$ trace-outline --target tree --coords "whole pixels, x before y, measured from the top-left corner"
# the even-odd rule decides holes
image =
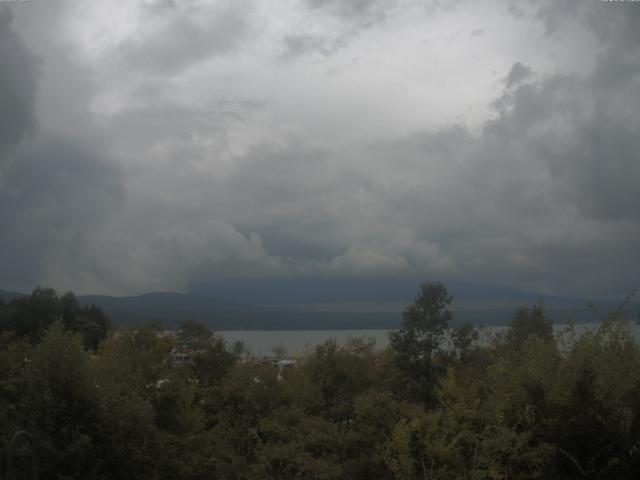
[[[61,318],[60,303],[57,295],[54,290],[47,288],[37,287],[30,296],[21,297],[14,299],[8,303],[5,308],[5,318],[3,329],[13,333],[14,336],[20,338],[28,338],[32,343],[36,343],[42,336],[45,330],[57,320]]]
[[[178,337],[181,342],[189,344],[193,349],[206,348],[214,339],[214,332],[208,327],[199,323],[189,320],[188,320],[183,323],[178,331]]]
[[[452,330],[452,340],[453,346],[461,361],[464,361],[472,351],[473,344],[479,339],[479,334],[475,326],[468,322],[466,322]]]
[[[89,356],[84,349],[79,335],[73,335],[64,329],[62,322],[56,321],[43,334],[41,343],[35,348],[24,372],[27,387],[22,405],[24,418],[28,418],[29,424],[24,425],[38,441],[43,478],[90,478],[89,473],[94,469],[100,454],[100,450],[94,441],[100,424],[100,401],[99,392],[90,368]]]
[[[287,347],[282,344],[281,344],[274,346],[271,350],[272,352],[278,360],[285,356],[287,353]]]
[[[76,297],[72,292],[68,292],[60,297],[58,301],[63,323],[67,330],[81,333],[85,347],[95,350],[98,346],[101,340],[105,339],[110,327],[110,322],[108,318],[99,307],[92,305],[81,306]]]
[[[547,319],[544,312],[542,304],[534,306],[530,309],[521,306],[516,312],[511,322],[510,327],[506,334],[506,339],[509,344],[516,348],[521,348],[524,343],[530,336],[534,336],[546,341],[552,340],[553,336],[553,326],[551,320]]]
[[[233,354],[227,351],[224,339],[218,337],[214,337],[209,343],[195,353],[191,367],[194,375],[203,386],[211,385],[220,382],[224,378],[235,363],[236,359]]]
[[[237,340],[232,343],[231,348],[231,352],[235,357],[239,359],[245,356],[249,356],[250,350],[247,346],[243,340]]]
[[[60,320],[67,331],[81,333],[85,347],[95,350],[101,340],[105,338],[110,328],[110,323],[108,318],[99,307],[92,305],[81,305],[73,293],[69,292],[59,297],[53,289],[37,287],[30,296],[16,298],[0,309],[0,330],[11,336],[22,338],[27,338],[33,343],[37,343],[41,338],[43,334],[55,321]]]
[[[448,308],[453,298],[441,282],[428,282],[421,285],[420,292],[412,304],[407,307],[403,313],[403,320],[401,329],[390,334],[391,346],[394,351],[397,365],[407,376],[409,380],[404,388],[411,399],[417,400],[429,404],[433,402],[433,389],[435,378],[435,368],[436,364],[434,356],[438,351],[452,316]]]
[[[306,375],[315,390],[313,402],[318,402],[319,412],[326,417],[338,421],[346,422],[353,417],[353,402],[356,396],[363,392],[370,385],[370,379],[368,373],[368,360],[363,357],[356,356],[338,345],[335,340],[331,339],[316,347],[315,351],[307,360],[301,371]]]
[[[207,326],[191,321],[186,321],[180,328],[177,341],[187,347],[192,353],[191,361],[187,365],[193,376],[205,387],[220,381],[228,372],[235,362],[233,354],[227,351],[226,344],[223,338],[218,336]]]

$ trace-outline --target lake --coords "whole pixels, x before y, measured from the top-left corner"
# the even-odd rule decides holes
[[[283,346],[286,350],[286,356],[299,356],[330,339],[335,339],[339,344],[343,344],[350,338],[358,338],[365,337],[374,339],[376,350],[383,350],[389,343],[388,334],[391,330],[383,329],[369,329],[365,330],[285,330],[277,331],[257,330],[235,331],[221,331],[217,332],[230,344],[235,341],[242,340],[254,356],[273,356],[272,349],[277,346]],[[499,332],[504,331],[506,327],[480,327],[481,343],[486,343],[490,337]],[[600,324],[588,323],[588,324],[575,324],[576,333],[580,334],[595,328]],[[640,339],[640,326],[634,324],[632,328],[635,334],[636,338]],[[567,325],[553,325],[556,332],[564,329]]]

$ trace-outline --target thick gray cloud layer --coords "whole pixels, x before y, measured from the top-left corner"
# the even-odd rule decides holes
[[[0,71],[0,122],[0,159],[4,160],[0,165],[0,169],[7,160],[9,153],[21,140],[29,130],[33,130],[36,124],[35,113],[36,65],[34,60],[27,50],[20,38],[10,27],[13,15],[10,9],[0,9],[0,63],[3,67]]]
[[[348,18],[364,18],[370,21],[372,17],[380,17],[388,10],[394,6],[396,2],[393,0],[354,0],[346,2],[338,0],[307,0],[308,5],[314,8],[325,9],[333,13],[344,16]]]
[[[244,0],[221,2],[211,5],[191,0],[184,0],[179,2],[167,1],[146,3],[141,13],[144,23],[151,26],[139,37],[128,40],[117,46],[118,53],[122,55],[124,63],[123,68],[140,68],[153,70],[174,71],[211,54],[228,52],[234,49],[249,32],[246,18],[249,2]]]
[[[83,147],[76,142],[68,139],[48,138],[44,136],[19,149],[8,172],[4,189],[0,190],[0,223],[5,227],[0,234],[0,243],[5,246],[0,252],[0,262],[3,266],[3,279],[34,279],[30,282],[45,282],[53,284],[59,281],[81,284],[94,273],[94,255],[99,253],[91,250],[95,240],[105,234],[111,234],[105,228],[123,205],[124,197],[124,187],[118,170],[89,147]]]
[[[0,10],[0,60],[13,68],[1,70],[0,182],[0,287],[26,289],[39,282],[82,291],[125,293],[152,290],[186,290],[195,279],[238,277],[418,275],[514,285],[540,291],[570,293],[628,290],[638,282],[640,150],[640,6],[594,2],[457,2],[444,8],[404,1],[208,2],[131,2],[118,12],[70,0],[61,2],[50,34],[27,27],[43,22],[35,1],[18,8]],[[76,84],[80,94],[69,110],[64,103]]]
[[[29,288],[38,283],[64,283],[81,285],[95,274],[91,249],[95,238],[122,205],[125,197],[123,180],[116,164],[97,151],[98,145],[85,145],[81,138],[59,138],[36,128],[37,122],[35,117],[37,60],[27,50],[18,34],[11,29],[12,13],[7,7],[0,10],[0,63],[4,66],[0,73],[0,103],[2,107],[0,121],[0,259],[1,270],[0,281],[9,287]]]

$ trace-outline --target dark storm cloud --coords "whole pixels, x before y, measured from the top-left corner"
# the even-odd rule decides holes
[[[381,15],[387,10],[391,8],[396,4],[396,0],[352,0],[348,1],[334,0],[306,0],[306,3],[313,8],[325,9],[348,18],[369,18]]]
[[[42,134],[39,139],[19,148],[15,159],[7,173],[4,188],[0,189],[0,223],[4,226],[0,235],[0,263],[4,266],[0,271],[0,284],[17,284],[22,287],[31,285],[34,280],[47,281],[58,280],[70,284],[71,279],[82,283],[94,266],[96,252],[92,250],[95,237],[103,234],[111,219],[124,205],[125,193],[120,172],[108,161],[100,157],[91,148],[84,147],[69,139],[49,138]]]
[[[579,8],[576,3],[561,9],[549,6],[540,10],[545,21],[556,21],[580,11],[580,17],[601,40],[601,51],[591,53],[597,57],[594,72],[590,76],[566,75],[550,76],[532,84],[519,87],[509,99],[509,112],[490,127],[509,134],[518,135],[528,149],[546,162],[558,189],[589,217],[605,220],[640,220],[640,214],[635,205],[640,198],[637,187],[640,182],[640,55],[640,33],[637,27],[640,21],[640,9],[597,2],[585,2],[589,6]]]
[[[3,166],[6,162],[6,157],[9,153],[23,138],[28,131],[33,131],[36,125],[35,110],[36,76],[37,65],[34,59],[26,49],[20,37],[11,29],[12,13],[8,7],[0,7],[0,63],[1,67],[0,72],[0,181]]]
[[[638,31],[640,9],[607,10],[595,1],[586,8],[540,8],[538,18],[547,23],[546,15],[555,15],[553,27],[546,28],[549,36],[565,22],[579,21],[597,36],[599,49],[588,53],[596,58],[594,70],[586,74],[532,74],[532,68],[516,61],[505,78],[505,91],[493,102],[495,117],[486,123],[479,137],[458,129],[420,135],[374,149],[376,161],[395,165],[375,194],[381,217],[412,225],[419,237],[434,240],[456,259],[458,270],[471,278],[480,277],[545,289],[576,289],[628,287],[638,280],[636,269],[628,262],[637,256],[635,244],[640,243],[640,216],[638,212],[640,176],[640,45]],[[373,169],[383,172],[383,167],[374,164]]]
[[[238,227],[242,229],[256,228],[264,237],[267,249],[279,255],[294,257],[315,250],[321,259],[341,248],[333,242],[333,237],[343,238],[349,227],[340,208],[350,209],[350,198],[363,180],[347,165],[341,168],[331,161],[329,152],[293,143],[284,147],[260,145],[236,162],[232,176],[220,187],[225,191],[245,192],[241,196],[221,198],[221,205],[226,205],[225,214],[236,218]]]
[[[418,237],[437,242],[444,254],[455,258],[455,269],[444,270],[444,275],[467,279],[512,283],[534,289],[548,289],[552,291],[590,289],[597,283],[602,288],[629,288],[637,279],[637,271],[628,264],[640,239],[640,223],[633,207],[610,208],[612,202],[625,201],[634,205],[637,193],[629,187],[640,179],[637,169],[627,169],[630,179],[610,178],[605,188],[578,182],[581,175],[591,179],[594,170],[606,171],[608,167],[591,144],[582,145],[580,152],[590,154],[587,159],[579,157],[577,144],[584,139],[562,135],[556,130],[553,105],[563,110],[558,100],[568,92],[557,92],[555,97],[549,92],[565,82],[548,81],[534,87],[520,87],[509,110],[485,126],[483,133],[477,137],[460,128],[434,133],[427,133],[373,149],[371,167],[380,172],[388,170],[385,181],[372,188],[377,221],[411,226]],[[568,158],[546,150],[550,144],[571,153]],[[568,171],[561,175],[556,171],[560,162]],[[422,271],[434,273],[433,266]],[[625,141],[626,148],[634,144]]]
[[[291,34],[284,37],[284,46],[286,51],[285,58],[303,56],[312,53],[318,53],[326,57],[330,56],[347,45],[347,41],[346,37],[340,37],[333,39],[327,39],[320,35],[306,34]]]
[[[111,211],[125,199],[119,172],[115,165],[94,152],[91,147],[82,145],[75,141],[41,134],[37,141],[29,142],[20,148],[7,178],[5,204],[8,210],[19,211],[32,208],[38,205],[52,207],[59,216],[53,221],[64,228],[68,220],[82,217],[98,223],[104,221],[104,213]]]
[[[145,6],[148,15],[143,25],[147,26],[140,33],[130,40],[118,46],[118,51],[123,54],[128,68],[140,68],[155,71],[174,71],[195,62],[216,54],[231,52],[248,36],[250,29],[249,21],[250,9],[250,0],[227,0],[211,5],[193,1],[170,2],[164,1],[153,2]]]
[[[191,219],[179,228],[158,226],[155,237],[162,239],[145,245],[150,258],[174,258],[163,270],[167,278],[211,277],[264,271],[294,274],[316,275],[382,272],[404,272],[458,276],[462,278],[512,283],[535,289],[560,290],[590,288],[599,281],[626,286],[635,276],[625,265],[640,239],[634,187],[639,180],[636,134],[639,108],[634,77],[618,79],[618,88],[608,89],[600,78],[608,68],[622,68],[625,58],[606,54],[618,40],[602,37],[602,47],[593,74],[535,74],[532,67],[516,61],[504,75],[504,91],[494,102],[494,116],[476,136],[460,126],[425,132],[391,142],[378,142],[358,153],[309,148],[303,141],[288,140],[284,145],[258,144],[246,154],[233,157],[232,168],[223,175],[173,176],[172,183],[183,199],[168,210]],[[235,260],[221,269],[221,259],[206,252],[228,248],[226,237],[246,246],[230,255]],[[182,172],[185,160],[177,160],[197,151],[187,148],[176,156],[176,172]],[[199,129],[187,117],[181,116],[182,130]],[[214,222],[210,228],[202,229],[214,217],[230,223]]]
[[[311,54],[319,54],[325,57],[329,57],[347,47],[350,42],[356,38],[362,30],[367,29],[385,20],[386,16],[397,4],[396,0],[356,0],[347,2],[336,0],[305,0],[305,5],[313,11],[323,12],[337,19],[340,25],[337,30],[330,33],[326,32],[322,34],[296,31],[283,35],[284,59],[296,58]]]
[[[505,80],[506,86],[509,88],[519,84],[531,76],[531,69],[524,65],[520,62],[516,62],[512,67],[510,71]]]
[[[413,133],[417,120],[391,134],[386,130],[404,117],[380,97],[401,98],[405,91],[426,89],[424,78],[448,85],[431,72],[416,83],[386,71],[384,56],[397,52],[418,63],[420,52],[404,43],[372,52],[369,60],[326,82],[317,81],[317,66],[336,59],[335,51],[349,50],[351,38],[362,37],[364,46],[377,38],[395,38],[393,29],[413,19],[410,14],[371,26],[401,4],[382,1],[346,2],[307,0],[303,14],[325,23],[310,31],[285,23],[300,14],[299,9],[283,12],[292,16],[276,26],[257,58],[242,51],[240,63],[232,63],[242,44],[253,33],[248,3],[220,2],[211,6],[174,2],[151,2],[136,33],[86,51],[88,69],[107,74],[89,85],[83,123],[63,115],[65,102],[52,102],[65,78],[50,83],[46,108],[51,124],[69,135],[31,138],[23,134],[35,125],[33,60],[7,22],[2,28],[1,59],[21,59],[10,73],[3,68],[0,77],[15,94],[5,97],[19,109],[14,123],[2,123],[1,139],[16,160],[6,165],[0,191],[0,261],[7,266],[0,275],[0,287],[27,288],[40,281],[64,288],[123,293],[148,290],[186,290],[192,282],[240,276],[294,277],[409,275],[416,277],[456,277],[473,282],[511,283],[537,290],[565,292],[608,287],[624,289],[638,277],[633,261],[640,238],[637,186],[640,182],[640,66],[637,10],[606,7],[595,1],[556,7],[551,1],[509,3],[518,16],[510,22],[541,22],[543,32],[530,43],[574,32],[593,36],[594,51],[584,52],[594,66],[579,73],[524,52],[505,50],[510,64],[480,66],[500,70],[489,118],[467,129],[463,123]],[[351,134],[373,118],[343,115],[348,108],[361,108],[361,103],[375,105],[383,120],[364,135]],[[423,119],[441,114],[433,97],[420,98],[405,114]],[[185,68],[214,54],[225,54],[224,61],[202,64],[204,78]],[[305,61],[281,62],[283,45],[289,57]],[[57,71],[75,76],[72,62]],[[88,132],[103,140],[78,140]],[[447,66],[443,59],[428,59],[429,64]],[[492,26],[487,37],[502,34]],[[376,82],[390,87],[369,90]],[[472,23],[459,31],[474,32]],[[457,41],[474,41],[464,34]]]
[[[1,121],[0,125],[1,153],[12,160],[4,163],[0,185],[0,265],[0,284],[29,289],[37,282],[64,279],[83,282],[94,263],[91,250],[92,237],[98,234],[114,213],[122,207],[124,199],[124,185],[117,167],[94,150],[98,145],[88,146],[74,139],[52,136],[41,130],[27,137],[25,132],[33,129],[36,123],[35,114],[36,83],[33,59],[20,38],[10,27],[11,13],[4,8],[0,13],[0,81]]]

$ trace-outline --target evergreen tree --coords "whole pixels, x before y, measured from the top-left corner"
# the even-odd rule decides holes
[[[448,308],[453,298],[441,282],[427,282],[422,285],[420,291],[413,304],[409,305],[403,313],[403,320],[401,328],[397,331],[390,334],[391,346],[395,353],[396,362],[401,371],[405,373],[408,379],[403,388],[409,399],[416,400],[430,406],[435,400],[433,393],[436,380],[436,375],[440,369],[442,360],[436,357],[452,316]]]

